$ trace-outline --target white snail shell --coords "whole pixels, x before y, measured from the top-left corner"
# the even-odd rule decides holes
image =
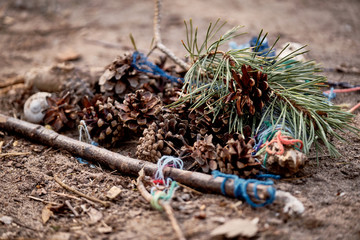
[[[29,97],[26,101],[24,105],[24,115],[26,120],[33,123],[40,123],[43,119],[45,115],[44,110],[48,109],[48,104],[46,100],[46,97],[51,96],[51,94],[47,92],[38,92]]]

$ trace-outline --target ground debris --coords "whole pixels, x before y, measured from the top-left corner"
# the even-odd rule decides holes
[[[257,224],[253,221],[244,219],[233,219],[214,229],[210,234],[213,240],[214,239],[218,239],[222,237],[223,236],[226,238],[233,238],[241,236],[250,238],[255,236],[258,230]]]

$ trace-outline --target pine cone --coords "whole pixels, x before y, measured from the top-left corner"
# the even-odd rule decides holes
[[[85,122],[92,138],[97,142],[102,145],[107,146],[113,146],[120,140],[124,137],[123,123],[120,118],[119,111],[120,113],[119,103],[111,98],[109,97],[104,97],[100,95],[96,95],[90,103],[88,98],[84,96],[83,103],[84,107],[82,111],[82,118]]]
[[[190,112],[188,116],[190,123],[191,134],[191,138],[195,139],[198,133],[203,136],[206,134],[210,134],[214,136],[214,141],[217,143],[222,143],[223,138],[225,134],[229,132],[229,119],[230,113],[227,106],[219,112],[216,117],[214,121],[214,113],[211,108],[204,108],[211,105],[216,99],[211,99],[205,104],[197,108]]]
[[[69,92],[62,97],[47,97],[46,99],[49,107],[46,111],[44,118],[44,123],[50,125],[54,131],[61,131],[64,127],[73,128],[75,127],[78,120],[78,116],[79,106],[70,104],[71,96]]]
[[[159,116],[159,120],[153,123],[147,128],[143,132],[143,137],[141,137],[139,141],[141,143],[137,146],[137,150],[136,154],[138,158],[152,162],[156,162],[161,156],[166,155],[170,155],[174,156],[178,155],[178,151],[182,146],[187,145],[186,138],[187,133],[188,135],[188,121],[180,119],[177,115],[167,113]]]
[[[192,145],[194,146],[186,146],[182,147],[180,156],[187,161],[191,161],[191,160],[196,163],[201,167],[203,172],[209,172],[210,168],[212,170],[216,169],[216,162],[215,164],[216,156],[216,149],[214,144],[213,143],[213,136],[211,135],[205,135],[205,138],[198,134],[198,140]]]
[[[164,105],[168,105],[173,103],[177,101],[179,98],[181,94],[181,86],[180,84],[172,83],[167,83],[164,88],[163,92],[157,95],[161,98],[161,99]]]
[[[216,148],[217,154],[217,160],[216,158],[217,164],[213,162],[214,166],[211,167],[218,170],[224,173],[230,174],[234,174],[240,176],[248,176],[252,174],[257,174],[261,165],[260,163],[255,161],[251,154],[254,143],[254,140],[250,140],[247,144],[241,135],[238,135],[238,137],[231,138],[226,144],[223,148],[219,143]]]
[[[105,96],[109,96],[121,99],[125,94],[133,91],[140,88],[143,83],[148,81],[149,77],[144,74],[140,73],[134,68],[131,65],[133,58],[133,54],[129,53],[126,53],[122,56],[118,56],[112,63],[105,71],[99,80],[100,90]]]
[[[256,112],[260,112],[264,106],[266,102],[270,100],[270,89],[267,80],[267,74],[261,72],[251,68],[250,66],[242,65],[241,70],[242,74],[238,73],[233,69],[231,70],[233,78],[229,84],[229,88],[230,92],[225,99],[225,102],[236,101],[236,109],[239,116],[243,115],[246,110],[253,116]],[[236,65],[233,62],[232,65]]]
[[[162,107],[160,99],[156,96],[149,92],[145,91],[141,89],[142,90],[138,90],[134,93],[127,94],[122,104],[119,105],[120,111],[120,119],[124,122],[124,126],[138,133],[140,133],[152,123],[156,118],[159,112],[161,111]]]
[[[88,96],[91,100],[94,96],[94,94],[89,82],[84,80],[84,79],[76,77],[73,77],[66,81],[61,88],[65,91],[70,92],[71,100],[70,99],[71,104],[79,104],[85,96]]]

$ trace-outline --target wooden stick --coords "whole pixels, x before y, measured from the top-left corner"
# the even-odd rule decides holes
[[[32,153],[30,152],[11,152],[7,153],[2,153],[1,152],[0,157],[17,156],[28,155]]]
[[[0,114],[0,129],[19,134],[25,137],[26,139],[38,142],[59,149],[65,150],[74,155],[90,161],[97,162],[120,172],[130,175],[136,176],[143,167],[147,176],[153,176],[157,170],[157,165],[153,163],[128,157],[96,146],[79,141],[57,133],[42,126],[34,124]],[[164,176],[169,177],[178,182],[201,191],[221,194],[221,186],[224,179],[225,178],[219,177],[215,179],[210,175],[201,173],[182,170],[169,167],[164,167]],[[257,185],[257,192],[260,199],[264,200],[269,198],[268,186],[264,185]],[[234,186],[232,180],[227,180],[225,187],[225,191],[228,196],[234,196]],[[247,186],[247,190],[250,196],[254,196],[253,188],[255,184],[251,183]]]
[[[172,208],[169,203],[160,199],[158,202],[160,206],[164,209],[170,221],[173,228],[177,235],[179,240],[184,240],[186,239],[174,215]],[[153,197],[146,189],[142,181],[144,180],[145,174],[143,169],[141,169],[139,173],[139,177],[137,179],[137,188],[141,194],[148,202],[152,202]]]
[[[160,31],[161,12],[161,1],[163,0],[155,0],[154,19],[153,25],[154,37],[154,44],[155,44],[154,48],[157,48],[164,53],[177,64],[182,68],[187,71],[190,67],[189,65],[179,58],[169,49],[162,43]]]
[[[94,197],[88,196],[75,189],[72,188],[64,183],[56,176],[54,176],[54,180],[60,185],[67,190],[72,192],[80,196],[90,200],[96,202],[103,204],[106,207],[110,206],[110,203],[106,201],[103,201],[99,199]]]

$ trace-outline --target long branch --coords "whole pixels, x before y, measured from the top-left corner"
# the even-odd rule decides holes
[[[145,174],[152,177],[156,172],[157,168],[156,164],[145,161],[127,157],[117,153],[79,141],[57,133],[42,126],[34,124],[0,114],[0,128],[9,132],[14,132],[21,135],[30,140],[39,142],[54,148],[66,150],[72,154],[88,160],[96,162],[117,170],[126,174],[136,176],[141,169],[144,168]],[[167,167],[163,169],[165,177],[170,177],[174,180],[190,187],[206,192],[221,194],[221,185],[224,179],[221,176],[215,179],[210,175],[196,172],[186,171],[173,168]],[[270,197],[268,191],[269,186],[261,185],[257,185],[257,192],[259,197],[264,200]],[[228,196],[234,196],[234,189],[233,180],[226,181],[225,191]],[[253,188],[254,186],[252,183],[248,185],[247,190],[250,196],[254,196]]]

